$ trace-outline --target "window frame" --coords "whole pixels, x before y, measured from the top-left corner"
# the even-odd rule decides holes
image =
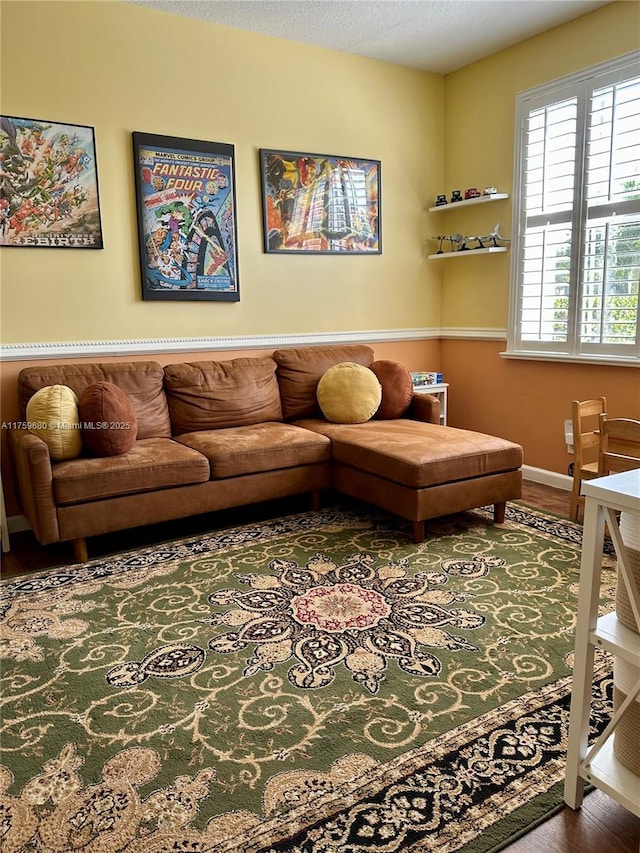
[[[582,269],[587,242],[585,236],[589,220],[586,199],[586,180],[588,137],[588,117],[593,91],[629,76],[640,76],[640,49],[516,94],[514,146],[514,169],[508,327],[506,357],[588,362],[609,362],[640,366],[640,304],[636,316],[636,344],[605,344],[581,343],[579,338],[580,304],[583,288]],[[572,230],[571,269],[568,299],[568,327],[566,341],[522,340],[523,279],[522,275],[524,232],[526,213],[524,208],[526,188],[525,166],[527,149],[527,124],[530,113],[537,108],[548,107],[568,98],[575,98],[577,104],[576,127],[576,154],[574,164],[574,200],[570,217],[552,213],[539,215],[547,222],[552,222],[556,216]],[[612,207],[609,203],[600,207]]]

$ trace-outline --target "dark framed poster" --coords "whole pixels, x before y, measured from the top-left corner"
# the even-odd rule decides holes
[[[143,300],[200,300],[239,301],[234,145],[133,132],[133,141],[138,227]]]
[[[93,127],[46,120],[1,115],[0,120],[0,149],[2,156],[0,167],[0,246],[38,248],[70,248],[103,249],[97,173],[95,136]]]
[[[264,251],[268,253],[357,254],[380,254],[382,250],[380,229],[381,161],[330,155],[260,149],[260,156],[264,242]]]

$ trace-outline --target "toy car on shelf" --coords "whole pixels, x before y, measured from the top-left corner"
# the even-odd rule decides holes
[[[484,195],[488,195],[497,194],[498,191],[496,187],[491,185],[484,188]]]
[[[439,194],[441,195],[437,195],[435,205],[437,206],[446,205],[448,202],[445,194]]]
[[[465,200],[476,198],[481,195],[477,188],[468,188],[465,192]]]
[[[451,202],[453,203],[458,202],[463,200],[462,197],[461,190],[454,190],[453,192],[452,190]]]

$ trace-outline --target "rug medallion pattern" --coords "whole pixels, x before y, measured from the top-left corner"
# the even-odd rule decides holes
[[[0,746],[0,846],[15,853],[208,851],[350,853],[369,850],[483,851],[483,833],[562,779],[579,571],[580,527],[513,505],[503,526],[493,525],[488,511],[481,510],[431,522],[424,543],[414,546],[398,519],[341,508],[280,519],[15,580],[2,586],[0,634],[2,667],[2,740]],[[610,713],[610,661],[601,659],[592,730],[602,729]],[[601,607],[612,608],[615,575],[605,571]]]

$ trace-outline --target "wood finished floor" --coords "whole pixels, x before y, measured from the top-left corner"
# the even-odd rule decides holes
[[[505,853],[640,853],[640,820],[605,794],[597,790],[587,795],[580,810],[574,811],[568,807],[505,849]],[[66,543],[41,548],[29,531],[11,535],[10,552],[2,554],[1,574],[4,579],[29,572],[62,565],[69,565],[74,562],[72,548]],[[89,543],[90,559],[127,549],[146,546],[168,539],[197,534],[211,528],[211,519],[193,519],[99,537]],[[276,503],[270,506],[259,506],[221,513],[216,516],[216,526],[226,526],[308,509],[304,499]],[[524,482],[522,500],[527,504],[567,518],[569,511],[569,492],[529,482]]]

